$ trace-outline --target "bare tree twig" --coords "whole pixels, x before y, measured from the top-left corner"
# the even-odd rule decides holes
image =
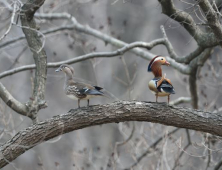
[[[168,16],[169,17],[181,24],[190,34],[196,41],[200,47],[205,48],[207,48],[218,45],[218,42],[216,37],[214,36],[216,35],[212,35],[210,31],[209,31],[206,33],[203,32],[197,25],[193,19],[192,16],[185,12],[186,11],[179,10],[176,8],[175,7],[172,0],[158,0],[161,5],[162,9],[162,12]]]
[[[83,32],[90,35],[94,36],[117,47],[123,47],[128,45],[124,42],[102,33],[101,32],[91,28],[88,26],[84,26],[77,22],[77,20],[71,15],[67,13],[54,13],[52,14],[36,14],[36,18],[37,17],[45,19],[67,19],[72,21],[72,25],[59,28],[57,28],[43,32],[43,34],[47,34],[50,33],[67,29],[75,29],[76,31]],[[178,61],[182,60],[183,62],[187,62],[192,59],[200,53],[201,53],[201,49],[199,48],[193,53],[187,56],[186,55],[184,60],[183,58],[185,57],[177,57],[175,58],[173,54],[174,54],[173,48],[168,48],[168,47],[172,46],[167,38],[164,30],[162,26],[161,28],[162,29],[165,40],[163,43],[158,44],[166,45],[168,51],[172,58],[177,59],[178,59]],[[189,74],[190,72],[190,68],[181,64],[178,63],[172,59],[169,59],[170,62],[172,67],[185,74]],[[130,51],[145,59],[151,60],[155,55],[141,49],[134,49]],[[5,44],[0,44],[0,48],[5,47],[5,46],[15,42],[24,38],[23,36],[16,38],[4,43]]]
[[[203,11],[207,19],[209,26],[212,30],[215,36],[215,38],[220,44],[221,45],[222,40],[221,36],[222,38],[222,30],[219,18],[218,17],[217,13],[213,8],[208,0],[200,0],[202,1],[198,1],[199,5]]]
[[[204,48],[200,47],[197,48],[197,49],[186,56],[180,57],[178,57],[174,50],[172,45],[168,39],[168,38],[165,31],[163,26],[160,27],[162,32],[165,39],[165,45],[171,58],[173,58],[176,62],[189,64],[191,60],[192,60],[199,55],[204,51]]]
[[[114,151],[114,162],[115,164],[117,159],[118,161],[119,156],[118,151],[118,147],[119,147],[128,143],[132,138],[135,131],[135,122],[133,122],[133,127],[130,134],[127,139],[124,140],[120,142],[116,142],[115,144]]]
[[[157,39],[149,43],[141,42],[136,42],[126,45],[123,47],[115,51],[111,52],[101,52],[91,53],[81,56],[67,60],[59,62],[52,63],[48,63],[47,66],[49,68],[55,68],[61,65],[62,64],[71,64],[75,63],[89,59],[93,58],[106,57],[112,57],[120,55],[122,55],[126,52],[134,48],[139,47],[146,48],[150,49],[159,44],[162,44],[164,41],[164,39]],[[29,65],[23,66],[9,70],[0,73],[0,78],[6,77],[7,76],[12,75],[19,72],[32,69],[34,69],[37,67],[33,64],[31,65]],[[189,72],[189,67],[186,66],[180,65],[177,66],[187,71],[188,74]],[[169,62],[176,62],[171,59],[169,59]]]
[[[151,153],[151,150],[156,148],[156,147],[164,138],[164,136],[161,136],[161,137],[157,139],[154,143],[150,145],[148,149],[145,149],[147,150],[138,157],[137,158],[135,163],[130,166],[131,167],[124,169],[126,170],[131,169],[138,165],[138,164],[143,158],[147,156],[147,154]],[[175,129],[168,133],[168,136],[178,131],[180,129],[178,128]]]
[[[0,41],[6,37],[9,33],[13,24],[16,12],[17,5],[16,2],[14,2],[13,7],[13,9],[10,23],[8,28],[4,34],[4,36],[3,34],[0,38]]]
[[[53,33],[54,33],[65,30],[71,30],[75,27],[72,25],[65,25],[67,26],[63,26],[55,28],[49,29],[45,31],[42,32],[42,34],[47,35]],[[9,46],[9,45],[20,41],[25,39],[25,35],[24,35],[17,37],[7,41],[1,44],[0,43],[0,48],[3,48]]]
[[[180,158],[183,156],[184,152],[185,151],[186,151],[188,147],[192,144],[191,139],[189,132],[188,128],[187,130],[186,128],[187,140],[187,144],[180,153],[180,154],[175,161],[174,168],[173,166],[172,170],[175,170],[179,163]]]
[[[12,109],[18,113],[24,116],[28,116],[28,117],[32,115],[29,115],[28,106],[27,108],[26,104],[23,104],[16,100],[7,90],[3,85],[4,84],[0,83],[0,96],[5,103]]]
[[[101,33],[101,32],[87,26],[82,25],[71,15],[67,13],[53,13],[49,14],[36,14],[36,18],[37,17],[44,19],[66,19],[71,20],[72,24],[74,25],[74,29],[77,31],[85,33],[93,36],[104,41],[105,43],[109,43],[119,48],[123,47],[127,45],[127,43],[126,43],[108,35]],[[145,51],[141,49],[134,49],[130,51],[144,59],[151,60],[155,55],[149,52]],[[169,59],[172,67],[185,74],[189,74],[189,67],[187,67],[179,63],[178,63],[171,59]],[[161,44],[165,45],[165,42]]]
[[[22,55],[27,49],[27,47],[26,45],[18,55],[12,64],[9,68],[10,69],[12,69],[16,64],[17,62],[18,64],[19,59]]]

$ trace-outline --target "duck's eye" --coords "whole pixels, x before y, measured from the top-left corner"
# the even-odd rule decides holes
[[[160,59],[163,60],[163,58]]]

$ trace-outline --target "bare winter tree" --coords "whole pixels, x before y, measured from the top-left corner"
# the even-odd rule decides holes
[[[15,0],[0,0],[0,54],[1,58],[0,69],[0,96],[2,100],[1,106],[0,133],[1,146],[0,151],[0,167],[6,169],[76,169],[206,169],[222,169],[221,150],[222,125],[221,106],[221,71],[222,60],[220,56],[222,43],[221,10],[222,0],[186,0],[132,1],[119,0],[107,1],[92,0],[60,1],[29,0],[25,1]],[[77,102],[70,101],[63,92],[63,75],[53,71],[62,64],[74,64],[75,76],[83,78],[79,81],[90,81],[105,88],[105,92],[112,98],[98,98],[92,101],[92,106],[77,108]],[[166,57],[167,61],[171,63],[171,68],[163,68],[173,83],[176,90],[176,94],[168,106],[163,98],[160,103],[151,102],[156,98],[148,91],[147,83],[153,76],[146,72],[149,61],[154,57],[161,54]]]

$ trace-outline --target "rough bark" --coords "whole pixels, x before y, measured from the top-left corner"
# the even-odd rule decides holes
[[[88,108],[73,109],[69,113],[56,116],[48,120],[35,124],[28,128],[19,132],[10,140],[1,146],[0,165],[0,169],[9,163],[8,162],[12,161],[27,150],[43,142],[63,134],[69,132],[87,127],[109,123],[129,121],[143,121],[156,123],[183,128],[191,129],[195,130],[209,133],[220,136],[222,137],[222,115],[218,114],[214,114],[207,112],[185,108],[169,106],[165,103],[139,102],[141,101],[120,101],[112,103],[103,105],[95,105]]]
[[[192,106],[194,109],[198,109],[198,99],[197,88],[197,84],[196,82],[197,78],[196,73],[197,75],[197,67],[195,67],[192,71],[192,73],[189,77],[189,86],[191,98],[191,102]]]
[[[41,39],[38,34],[38,28],[35,21],[33,17],[35,13],[44,2],[44,0],[29,0],[22,6],[21,10],[21,14],[20,16],[22,27],[22,28],[31,51],[32,51],[34,60],[36,65],[36,69],[34,83],[34,87],[32,96],[32,100],[31,100],[29,105],[30,109],[30,113],[33,114],[33,121],[36,121],[36,115],[39,110],[39,109],[44,108],[48,105],[46,105],[45,96],[45,89],[47,70],[47,57],[45,52],[43,42],[42,44]]]
[[[209,26],[212,30],[213,34],[214,32],[215,38],[220,44],[221,45],[222,30],[219,17],[217,14],[217,11],[215,11],[208,0],[200,0],[202,1],[197,1],[205,15],[207,19],[207,22]]]
[[[173,1],[171,0],[158,0],[161,5],[162,9],[162,12],[169,17],[176,21],[183,26],[196,41],[200,47],[205,48],[206,48],[218,45],[218,43],[217,39],[214,34],[211,34],[211,32],[203,32],[200,28],[196,23],[190,14],[184,11],[177,9],[174,5]],[[200,2],[202,2],[201,0]]]

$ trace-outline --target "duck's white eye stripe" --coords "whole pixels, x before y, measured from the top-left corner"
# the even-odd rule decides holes
[[[163,57],[157,57],[152,63],[150,67],[152,67],[153,63],[156,61],[163,59]]]
[[[162,57],[157,57],[153,62],[153,63],[158,60],[162,60],[164,58]]]

